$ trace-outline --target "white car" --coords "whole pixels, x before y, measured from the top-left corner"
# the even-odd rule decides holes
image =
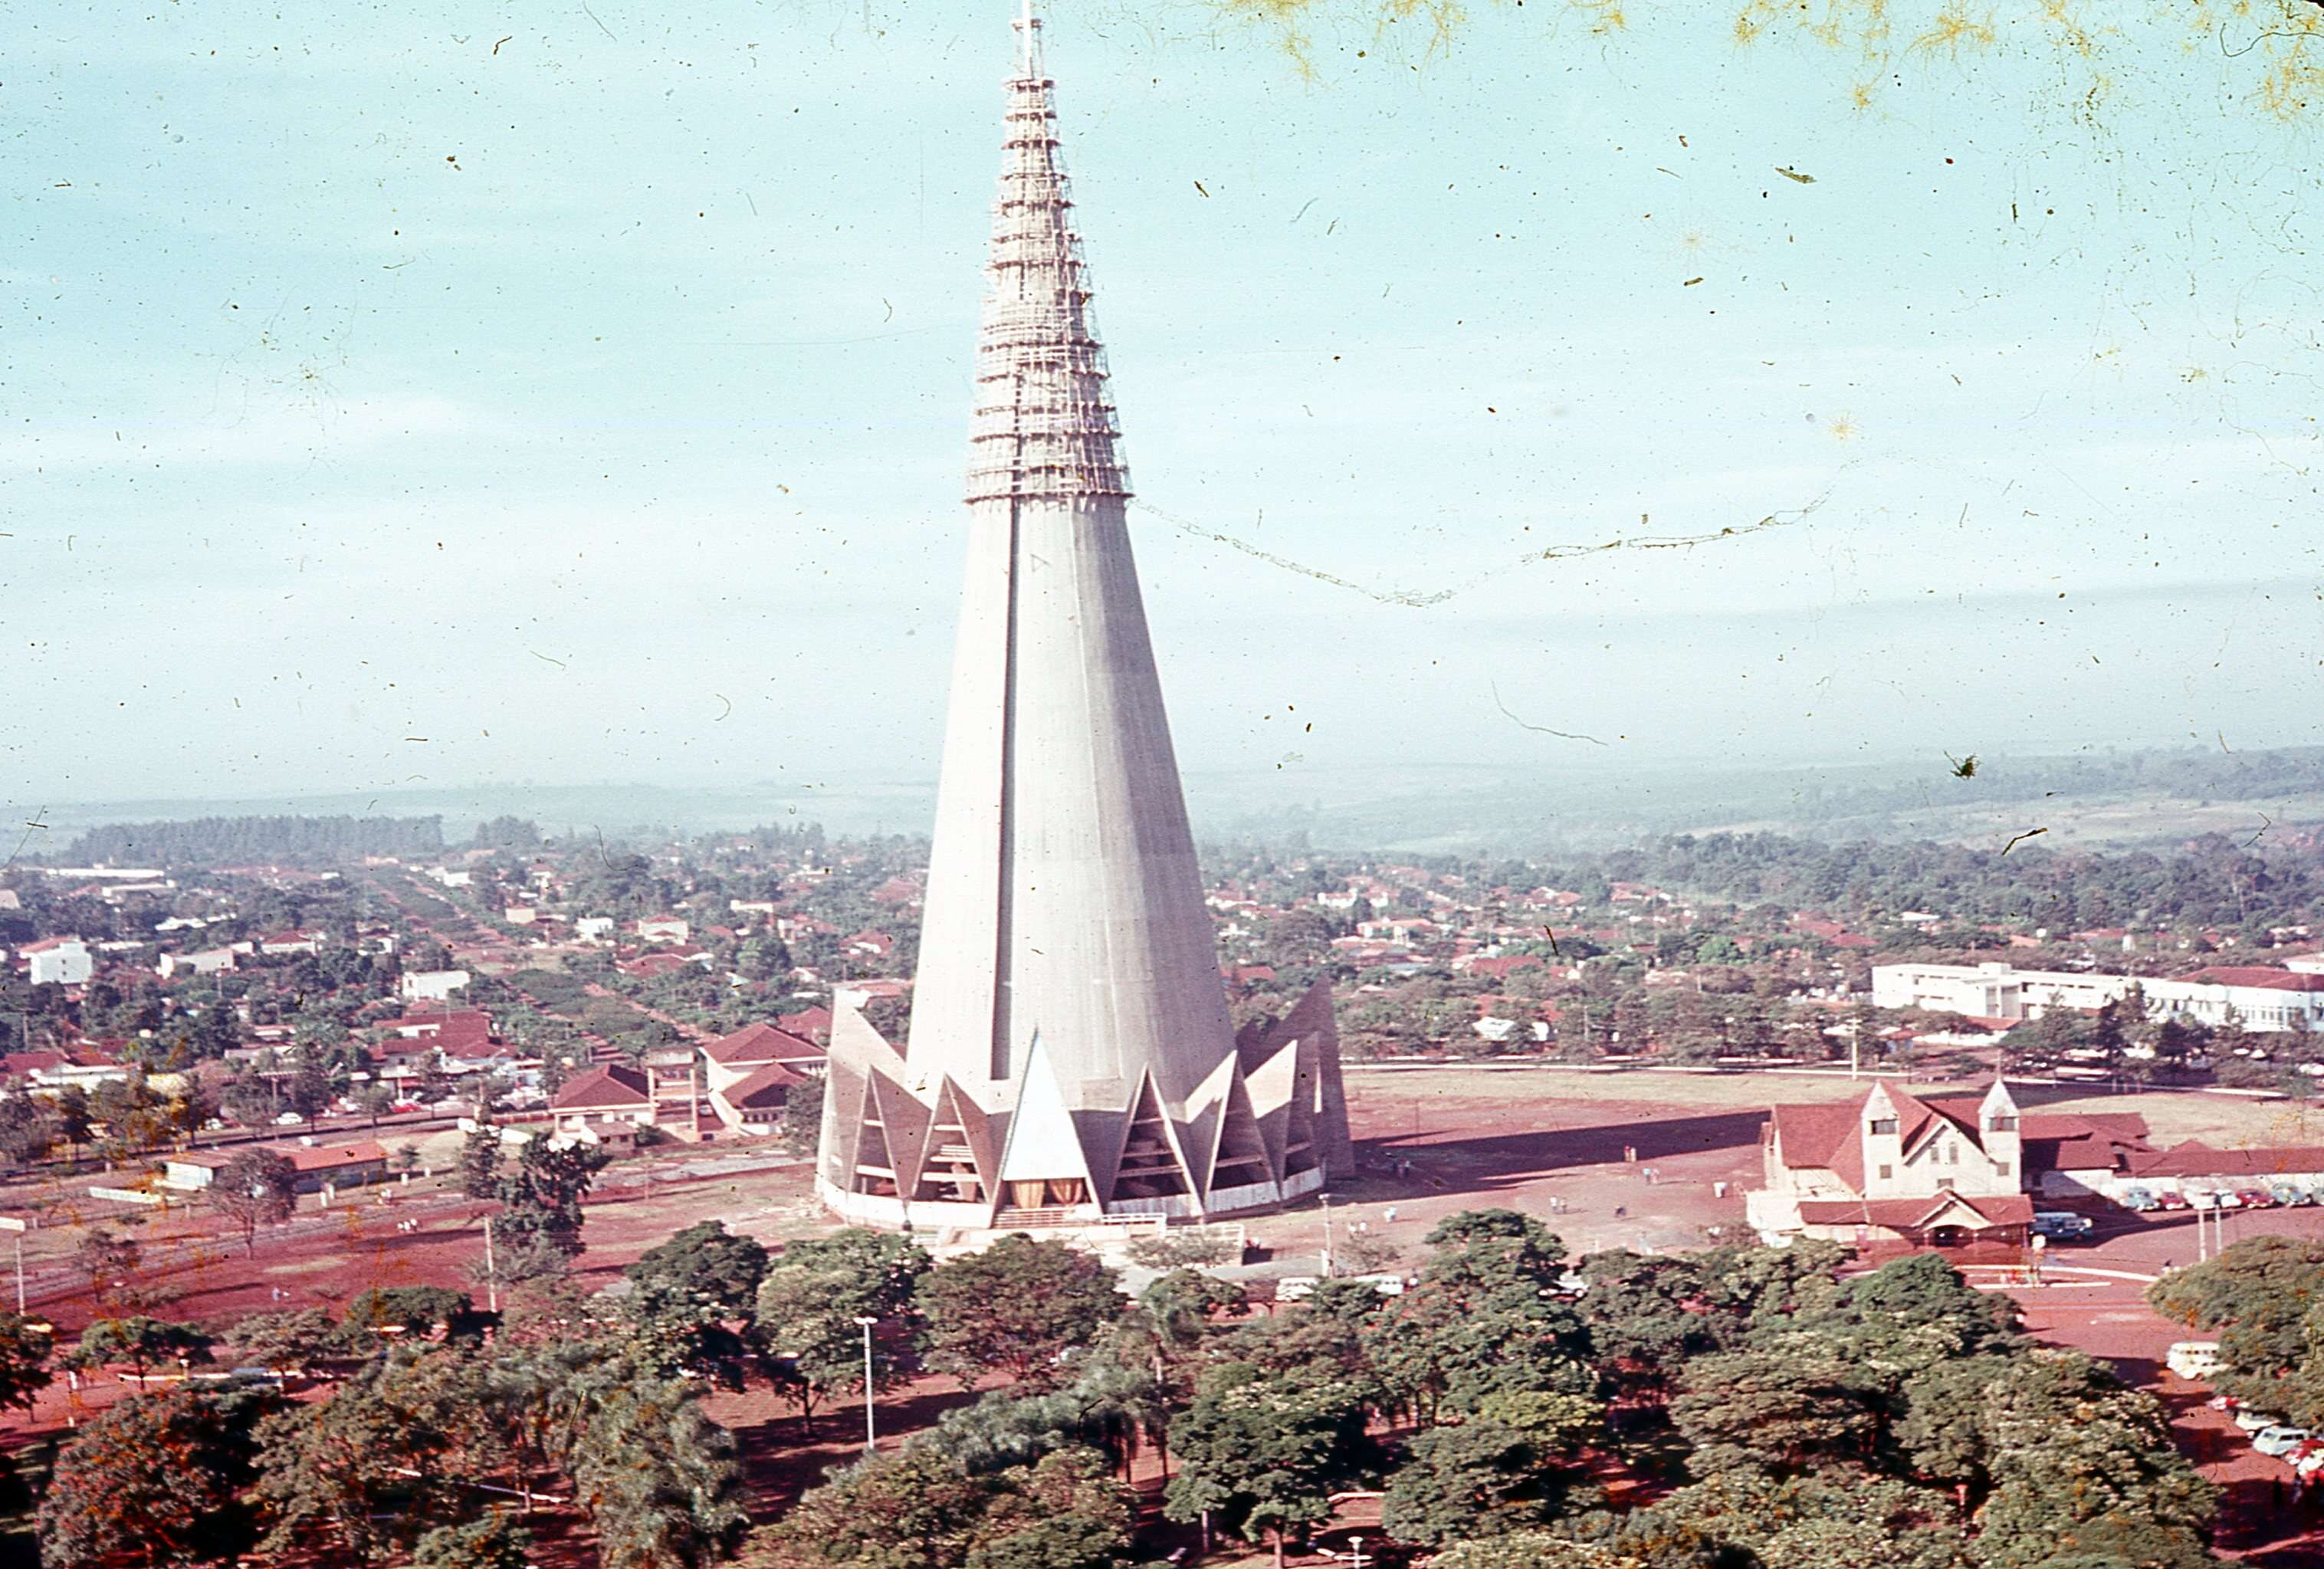
[[[1309,1297],[1321,1282],[1319,1276],[1286,1276],[1277,1282],[1276,1299],[1279,1302],[1300,1300]]]
[[[2181,1379],[2195,1380],[2209,1379],[2226,1367],[2218,1342],[2191,1341],[2172,1343],[2166,1355],[2165,1364],[2169,1371]]]
[[[2269,1427],[2282,1425],[2282,1419],[2279,1416],[2250,1407],[2241,1407],[2235,1411],[2233,1420],[2237,1427],[2247,1433],[2255,1433]]]
[[[2253,1447],[2260,1453],[2273,1456],[2283,1456],[2309,1440],[2311,1435],[2308,1429],[2282,1426],[2271,1426],[2259,1431],[2253,1439]]]

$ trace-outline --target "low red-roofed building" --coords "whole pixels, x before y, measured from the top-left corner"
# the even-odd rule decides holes
[[[656,1106],[644,1073],[620,1064],[600,1065],[579,1073],[562,1085],[550,1099],[550,1109],[560,1116],[573,1115],[624,1120],[644,1127],[655,1121]]]
[[[283,1144],[265,1147],[291,1163],[296,1190],[301,1193],[376,1183],[386,1177],[387,1152],[383,1145],[371,1140],[338,1145]],[[166,1157],[160,1185],[197,1193],[210,1186],[217,1172],[244,1152],[240,1149],[193,1151]]]
[[[779,1063],[769,1063],[735,1081],[711,1091],[710,1098],[715,1113],[725,1123],[745,1132],[770,1133],[779,1120],[791,1091],[807,1082],[807,1076]]]
[[[781,1066],[795,1075],[822,1072],[825,1065],[825,1049],[813,1041],[765,1022],[755,1022],[702,1048],[707,1082],[712,1093],[738,1083],[769,1066]]]

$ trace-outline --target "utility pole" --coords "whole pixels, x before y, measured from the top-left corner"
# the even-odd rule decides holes
[[[873,1377],[872,1328],[880,1322],[875,1316],[859,1315],[853,1320],[862,1332],[864,1403],[866,1428],[865,1453],[869,1455],[876,1451],[876,1437]]]
[[[1321,1259],[1321,1272],[1325,1280],[1333,1278],[1333,1255],[1332,1233],[1331,1196],[1327,1190],[1318,1195],[1322,1208],[1323,1229],[1323,1244]]]
[[[499,1308],[493,1231],[493,1215],[488,1214],[484,1218],[484,1238],[489,1310],[497,1314]]]

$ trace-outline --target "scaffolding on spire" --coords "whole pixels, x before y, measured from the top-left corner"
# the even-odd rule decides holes
[[[1019,0],[1018,66],[1008,85],[1003,160],[995,202],[976,364],[976,397],[965,499],[1129,495],[1128,473],[1119,453],[1120,427],[1107,385],[1108,365],[1097,333],[1079,235],[1071,226],[1072,193],[1058,152],[1050,81],[1043,73],[1038,18],[1028,0]]]

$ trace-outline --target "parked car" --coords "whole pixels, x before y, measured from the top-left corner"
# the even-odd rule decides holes
[[[2255,1433],[2269,1427],[2282,1425],[2280,1416],[2246,1406],[2238,1407],[2234,1413],[2233,1421],[2237,1427],[2248,1433]]]
[[[2035,1213],[2031,1228],[2034,1234],[2054,1241],[2080,1241],[2088,1238],[2094,1230],[2094,1223],[2089,1218],[2072,1212],[2050,1211]]]
[[[2296,1205],[2310,1204],[2315,1202],[2313,1194],[2302,1185],[2290,1180],[2280,1180],[2269,1184],[2270,1192],[2274,1203],[2281,1205]]]
[[[2157,1196],[2158,1206],[2162,1209],[2169,1211],[2183,1210],[2190,1207],[2189,1200],[2183,1194],[2171,1190],[2163,1190]]]
[[[2213,1376],[2226,1365],[2220,1352],[2219,1343],[2209,1341],[2190,1341],[2173,1343],[2166,1353],[2165,1364],[2169,1371],[2185,1380],[2201,1380]]]
[[[2138,1213],[2152,1212],[2163,1206],[2153,1190],[2142,1186],[2129,1186],[2119,1190],[2116,1201],[2120,1207]]]
[[[2273,1456],[2283,1456],[2312,1436],[2307,1429],[2277,1425],[2261,1429],[2253,1438],[2253,1447],[2259,1452]]]
[[[2269,1207],[2276,1203],[2273,1191],[2263,1186],[2253,1186],[2236,1190],[2234,1196],[2238,1203],[2246,1207]]]

